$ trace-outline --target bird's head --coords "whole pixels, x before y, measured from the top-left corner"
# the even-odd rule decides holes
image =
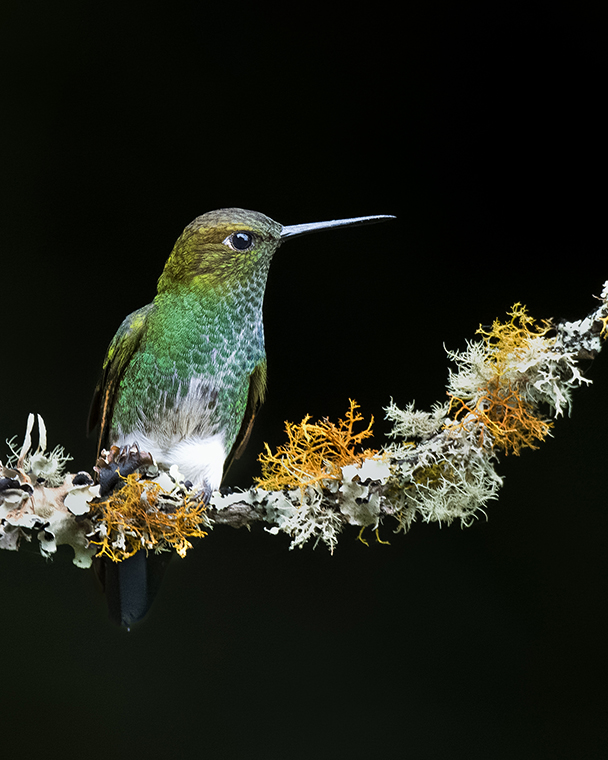
[[[288,226],[283,226],[261,213],[239,208],[227,208],[212,211],[198,217],[187,226],[177,241],[160,278],[158,288],[159,293],[187,287],[221,290],[245,283],[261,272],[265,273],[276,250],[284,241],[305,234],[335,227],[369,224],[387,220],[395,217],[385,215],[361,217]]]
[[[176,243],[159,280],[159,292],[185,287],[220,288],[247,281],[259,269],[267,270],[273,255],[280,244],[282,226],[263,214],[239,208],[227,208],[209,212],[198,217],[187,226]]]

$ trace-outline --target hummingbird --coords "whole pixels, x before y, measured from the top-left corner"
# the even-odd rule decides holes
[[[181,475],[208,498],[220,485],[232,461],[242,455],[266,392],[267,374],[263,319],[263,301],[271,259],[284,242],[309,233],[328,229],[376,223],[396,218],[387,214],[284,226],[259,212],[238,208],[224,208],[203,214],[190,223],[178,238],[161,274],[154,300],[126,317],[107,349],[100,381],[95,391],[88,422],[89,432],[99,423],[98,456],[102,448],[134,446],[152,455],[161,468],[176,465]],[[112,616],[125,626],[143,617],[149,609],[152,594],[143,551],[120,563],[105,562],[103,573]],[[110,595],[118,598],[112,604]]]

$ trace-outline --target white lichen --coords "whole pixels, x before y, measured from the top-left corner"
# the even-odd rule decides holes
[[[89,567],[96,548],[90,546],[85,534],[89,526],[87,520],[80,522],[75,517],[85,515],[89,510],[86,498],[93,499],[96,492],[92,484],[84,486],[72,486],[73,475],[64,475],[66,462],[72,459],[60,445],[50,452],[46,452],[47,440],[46,427],[41,416],[29,414],[23,444],[18,452],[13,443],[8,443],[12,453],[7,466],[0,465],[0,475],[10,487],[0,490],[0,547],[17,551],[22,540],[30,541],[37,539],[41,554],[47,558],[54,554],[60,545],[70,545],[74,552],[73,563],[80,567]],[[38,448],[32,452],[32,432],[37,418],[38,425]],[[64,503],[67,498],[69,507]]]
[[[268,507],[276,522],[276,527],[282,532],[286,533],[291,539],[290,549],[302,548],[305,543],[312,540],[314,549],[321,542],[328,546],[332,554],[337,544],[339,535],[343,526],[340,514],[334,510],[326,508],[324,494],[319,487],[307,487],[303,498],[300,489],[268,498]]]
[[[31,412],[28,417],[24,441],[19,452],[15,448],[15,438],[6,442],[12,453],[7,462],[8,467],[15,466],[24,471],[33,483],[44,483],[50,487],[57,487],[63,483],[66,465],[73,458],[66,453],[63,447],[58,445],[48,453],[47,449],[47,435],[45,423],[40,414],[37,415],[39,440],[37,449],[32,451],[32,439],[31,435],[36,418]]]
[[[390,404],[385,409],[385,418],[394,424],[388,435],[392,438],[403,439],[410,439],[427,438],[437,433],[444,426],[449,410],[448,402],[441,404],[434,404],[430,413],[415,409],[415,402],[409,403],[405,409],[400,409],[391,398]]]

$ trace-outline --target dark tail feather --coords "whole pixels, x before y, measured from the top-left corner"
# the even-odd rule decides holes
[[[134,555],[121,562],[116,563],[105,557],[95,561],[95,569],[106,595],[110,619],[117,624],[129,628],[144,618],[149,610],[160,587],[166,568],[170,561],[173,553],[167,552],[146,555],[144,551],[139,551]]]

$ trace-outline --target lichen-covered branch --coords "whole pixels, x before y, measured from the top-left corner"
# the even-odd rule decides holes
[[[50,557],[62,543],[72,547],[76,565],[86,568],[97,553],[119,562],[140,549],[151,551],[176,550],[182,557],[192,545],[190,539],[205,536],[215,525],[248,526],[260,521],[271,534],[285,533],[291,540],[290,548],[323,542],[333,551],[346,525],[375,529],[384,523],[404,532],[416,521],[470,524],[497,496],[503,481],[494,469],[499,457],[537,446],[550,434],[556,418],[571,410],[573,388],[591,382],[582,375],[580,363],[598,355],[608,327],[608,281],[594,310],[587,318],[574,322],[536,324],[521,304],[515,304],[505,322],[496,321],[490,330],[478,329],[478,338],[468,342],[465,352],[447,351],[454,367],[449,373],[446,402],[436,404],[430,412],[416,410],[413,403],[401,410],[391,401],[385,411],[393,426],[389,442],[380,449],[361,449],[362,442],[371,436],[372,420],[366,426],[353,400],[343,420],[312,422],[308,416],[300,424],[287,423],[287,443],[273,453],[268,447],[260,457],[262,475],[248,491],[214,492],[209,498],[188,488],[175,468],[162,473],[146,452],[113,448],[95,465],[102,485],[108,474],[121,486],[103,497],[89,474],[63,475],[68,458],[60,447],[46,452],[46,429],[38,415],[39,446],[32,449],[33,414],[29,417],[24,443],[18,452],[11,441],[12,455],[6,466],[0,465],[0,548],[16,550],[22,541],[36,541],[42,555]],[[121,465],[126,460],[137,465],[137,473],[121,476]]]

